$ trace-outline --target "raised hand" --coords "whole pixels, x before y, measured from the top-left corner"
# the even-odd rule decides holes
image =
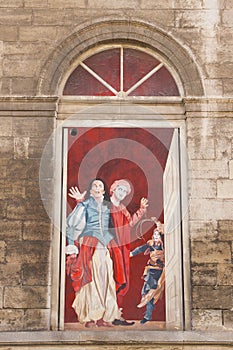
[[[83,200],[87,191],[84,191],[82,194],[79,190],[77,186],[73,187],[72,186],[69,190],[68,196],[69,194],[69,196],[77,201],[79,201]]]
[[[142,199],[141,197],[140,206],[141,209],[146,209],[147,208],[149,204],[148,203],[148,199],[147,199],[143,197]]]

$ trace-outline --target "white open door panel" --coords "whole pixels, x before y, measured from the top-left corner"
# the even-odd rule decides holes
[[[181,239],[181,207],[180,202],[181,198],[180,191],[180,176],[179,153],[179,140],[178,129],[174,129],[174,133],[169,152],[163,178],[164,200],[164,208],[165,250],[166,302],[166,328],[179,329],[179,330],[183,329],[183,304],[182,281],[182,263],[181,259],[182,255],[181,248],[182,250]]]

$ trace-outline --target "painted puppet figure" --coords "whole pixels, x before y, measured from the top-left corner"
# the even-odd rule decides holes
[[[152,313],[155,308],[155,305],[162,293],[164,288],[165,273],[164,268],[165,261],[163,244],[162,237],[164,233],[163,229],[163,225],[159,222],[157,222],[157,228],[153,232],[152,238],[147,243],[136,248],[130,253],[130,257],[136,256],[138,254],[143,253],[150,256],[145,267],[143,275],[144,282],[141,293],[142,297],[140,303],[136,306],[139,308],[146,306],[146,310],[143,318],[139,323],[144,324],[152,319]]]

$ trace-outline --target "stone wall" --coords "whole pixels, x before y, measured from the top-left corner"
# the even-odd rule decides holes
[[[176,69],[184,86],[185,95],[184,103],[187,121],[187,147],[190,160],[189,179],[191,266],[192,326],[193,330],[215,331],[232,330],[233,320],[232,284],[233,280],[232,264],[233,204],[233,156],[232,127],[233,93],[232,30],[233,2],[229,0],[85,0],[14,0],[0,2],[0,179],[0,331],[35,330],[50,330],[51,242],[52,234],[50,221],[41,201],[39,182],[40,159],[47,141],[55,127],[59,90],[59,85],[74,58],[90,47],[102,43],[108,38],[108,42],[115,39],[127,39],[133,42],[140,41],[153,48],[158,44],[158,50]],[[105,22],[113,23],[111,27],[97,24]],[[91,29],[94,34],[91,40],[89,33]]]

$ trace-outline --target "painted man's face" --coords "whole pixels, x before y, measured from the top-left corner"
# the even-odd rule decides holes
[[[127,187],[123,185],[118,185],[114,191],[114,194],[117,199],[117,200],[121,201],[127,196],[128,192]]]
[[[93,196],[93,197],[97,199],[102,197],[105,192],[104,187],[104,186],[103,182],[99,180],[95,180],[94,182],[93,180],[92,186],[90,192]]]

